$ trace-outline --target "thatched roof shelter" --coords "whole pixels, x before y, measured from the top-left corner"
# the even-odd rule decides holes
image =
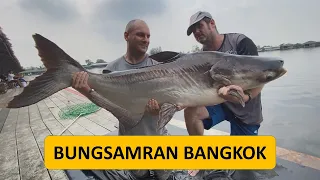
[[[9,70],[13,70],[14,73],[17,73],[23,71],[23,67],[21,65],[19,61],[14,54],[14,52],[12,49],[12,45],[9,41],[9,40],[5,34],[2,30],[1,26],[0,28],[0,74],[7,74]]]

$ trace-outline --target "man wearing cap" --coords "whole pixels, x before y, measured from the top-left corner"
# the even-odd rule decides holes
[[[186,108],[185,111],[185,116],[187,128],[190,135],[203,135],[204,129],[209,129],[224,120],[228,120],[231,125],[231,135],[257,135],[260,124],[262,121],[261,94],[262,87],[261,87],[244,92],[240,87],[233,85],[219,89],[219,94],[228,101],[219,105],[206,107]],[[241,55],[258,55],[257,47],[251,39],[240,33],[234,33],[220,34],[217,30],[215,22],[210,13],[201,11],[200,11],[191,16],[189,26],[187,32],[188,37],[192,33],[197,41],[203,45],[202,50],[205,51],[217,51]],[[230,88],[240,90],[246,103],[246,107],[243,107],[232,97],[226,94]]]
[[[226,102],[215,106],[201,107],[187,107],[184,112],[187,129],[190,135],[203,135],[204,129],[208,130],[215,125],[225,120],[229,121],[231,125],[231,130],[230,135],[258,135],[258,130],[263,119],[262,115],[261,94],[262,87],[243,92],[242,88],[238,86],[232,85],[231,86],[223,87],[218,92],[220,96],[227,100]],[[220,34],[217,30],[215,22],[210,13],[206,12],[200,11],[191,16],[189,26],[187,30],[188,37],[192,33],[197,41],[203,45],[202,51],[217,51],[241,55],[258,55],[257,47],[251,39],[240,33],[234,33]],[[235,99],[226,93],[231,89],[235,89],[241,92],[246,104],[243,108]],[[195,170],[194,176],[197,172]]]

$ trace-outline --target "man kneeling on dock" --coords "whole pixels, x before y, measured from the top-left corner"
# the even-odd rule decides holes
[[[126,27],[124,34],[124,37],[127,43],[127,50],[126,54],[108,64],[104,71],[104,72],[108,72],[125,70],[149,66],[156,64],[158,64],[158,62],[150,58],[147,53],[148,48],[149,44],[150,33],[148,25],[142,20],[137,19],[129,22]],[[159,116],[159,112],[160,108],[156,101],[151,99],[146,106],[146,112],[141,121],[138,125],[131,129],[126,131],[126,134],[120,134],[122,126],[119,127],[119,135],[168,135],[167,129],[165,127],[162,132],[158,133],[156,129]],[[136,171],[118,170],[119,171],[114,170],[102,171],[94,170],[93,173],[98,176],[102,179],[126,179],[130,180],[137,179],[154,178],[154,172],[146,170],[134,170]],[[73,87],[81,92],[86,94],[92,90],[87,83],[88,74],[84,72],[79,72],[74,76],[74,80]],[[164,171],[160,171],[156,175],[157,177],[164,176],[168,175]]]
[[[219,91],[220,96],[226,100],[226,102],[215,106],[199,107],[189,107],[184,110],[186,125],[189,135],[204,135],[204,129],[208,130],[214,126],[225,120],[229,121],[231,125],[231,131],[230,135],[258,135],[258,131],[263,118],[262,114],[261,95],[261,91],[263,87],[260,87],[243,92],[242,88],[238,86],[232,85],[230,86],[222,87]],[[214,19],[210,13],[202,11],[198,11],[197,13],[193,14],[190,18],[189,26],[187,30],[187,36],[193,34],[196,40],[203,45],[202,51],[217,51],[241,55],[248,55],[257,56],[258,54],[257,47],[251,39],[240,33],[235,33],[219,34]],[[246,105],[243,107],[231,96],[227,94],[230,89],[235,89],[240,92],[241,92]],[[188,172],[193,176],[200,172],[197,170]]]

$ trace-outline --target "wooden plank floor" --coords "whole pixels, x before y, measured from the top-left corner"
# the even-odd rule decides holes
[[[80,103],[90,102],[88,99],[79,95],[71,89],[65,89],[43,100],[36,104],[30,106],[17,109],[0,109],[0,180],[69,180],[63,170],[49,170],[44,167],[44,139],[49,135],[59,135],[73,120],[64,120],[59,117],[59,113],[61,109],[67,106]],[[62,135],[104,135],[115,130],[118,125],[116,118],[109,112],[101,108],[99,111],[78,119],[69,129],[65,131]],[[320,171],[320,159],[281,148],[277,147],[277,155],[282,158],[292,162],[316,169]],[[172,120],[170,124],[185,130],[185,125],[183,121]],[[206,132],[212,135],[227,134],[224,132],[218,132],[218,130],[212,129]],[[0,102],[3,97],[0,96]]]
[[[66,180],[68,179],[63,170],[49,170],[44,167],[44,139],[49,135],[57,135],[65,129],[73,120],[64,120],[59,117],[59,113],[61,109],[67,106],[80,103],[89,102],[89,100],[66,90],[63,90],[33,105],[17,109],[0,109],[0,179],[11,180]],[[104,109],[101,109],[97,112],[80,118],[61,135],[104,135],[112,131],[116,130],[117,125],[117,121],[113,115]]]

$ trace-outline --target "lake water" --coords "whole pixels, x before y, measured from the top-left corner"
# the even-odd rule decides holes
[[[302,49],[282,51],[264,52],[259,53],[260,56],[275,56],[283,58],[285,62],[285,66],[288,71],[286,75],[279,79],[266,85],[262,93],[263,114],[264,118],[260,131],[260,135],[273,135],[277,140],[277,146],[320,157],[320,119],[318,112],[320,113],[320,85],[319,81],[320,75],[320,47],[318,48]],[[215,128],[223,131],[230,132],[230,124],[227,122],[222,122],[215,127]],[[183,113],[182,111],[177,113],[174,117],[179,120],[184,120]],[[102,68],[90,70],[91,72],[102,73]]]
[[[283,58],[285,62],[285,66],[288,71],[286,75],[279,79],[266,85],[262,92],[262,100],[264,121],[263,122],[259,134],[262,135],[273,135],[277,141],[277,146],[320,157],[320,119],[319,115],[320,111],[320,47],[318,48],[302,49],[282,51],[262,52],[259,53],[260,56],[275,56]],[[230,124],[227,122],[222,122],[215,127],[215,128],[223,131],[230,132]],[[174,116],[175,118],[183,120],[183,112],[180,112]]]
[[[288,71],[285,76],[265,86],[262,95],[264,121],[260,133],[276,136],[278,146],[302,152],[320,157],[320,120],[319,116],[320,106],[320,85],[319,81],[320,75],[320,48],[311,48],[309,49],[301,49],[284,51],[264,52],[259,54],[262,56],[277,56],[282,57],[285,61],[285,66]]]

